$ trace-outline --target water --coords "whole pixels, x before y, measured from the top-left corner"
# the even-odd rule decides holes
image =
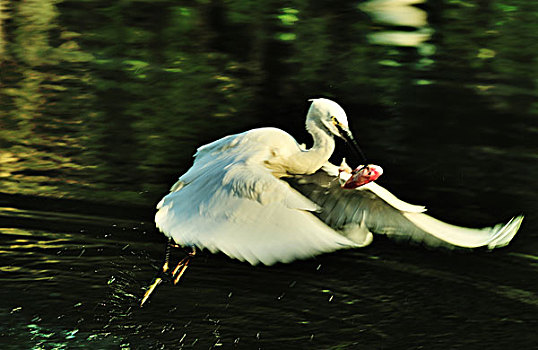
[[[0,34],[0,250],[3,263],[0,296],[0,342],[3,349],[74,349],[84,347],[104,349],[213,348],[428,349],[535,348],[538,304],[538,238],[536,222],[538,182],[537,100],[538,4],[524,0],[423,2],[412,7],[401,3],[344,1],[325,3],[297,1],[197,1],[83,1],[29,0],[0,2],[2,24]],[[155,204],[189,165],[196,147],[224,135],[262,125],[282,127],[307,144],[309,140],[303,125],[309,97],[333,97],[345,107],[360,144],[371,160],[386,170],[379,182],[407,201],[427,205],[431,214],[456,224],[485,227],[524,212],[526,220],[511,246],[494,252],[448,253],[398,245],[378,237],[368,249],[337,252],[284,266],[254,267],[207,253],[197,257],[179,286],[163,283],[144,310],[136,305],[161,261],[164,240],[152,223]],[[339,143],[335,161],[346,155],[344,144]]]

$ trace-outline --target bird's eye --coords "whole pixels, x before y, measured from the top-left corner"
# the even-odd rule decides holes
[[[338,125],[339,123],[335,116],[333,116],[332,115],[331,120],[334,125]]]

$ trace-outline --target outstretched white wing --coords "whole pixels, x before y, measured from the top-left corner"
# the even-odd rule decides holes
[[[355,243],[331,229],[311,213],[320,209],[316,204],[293,189],[285,182],[273,176],[269,170],[262,165],[264,159],[271,156],[271,151],[265,147],[256,148],[255,143],[245,141],[246,134],[239,134],[222,139],[199,149],[193,167],[172,187],[172,191],[157,205],[156,224],[165,235],[173,238],[176,243],[183,245],[190,245],[208,249],[212,252],[220,251],[231,257],[254,264],[261,262],[266,265],[311,257],[318,254],[344,248],[355,247]]]
[[[523,215],[513,218],[506,224],[500,224],[493,227],[478,229],[466,228],[448,224],[422,213],[426,209],[421,206],[415,206],[401,201],[384,188],[374,183],[370,183],[356,189],[342,189],[335,176],[330,175],[323,169],[314,174],[298,176],[288,180],[292,186],[322,208],[317,215],[328,225],[344,234],[348,234],[350,227],[361,225],[374,233],[384,234],[393,239],[422,243],[428,246],[435,247],[443,246],[450,248],[458,247],[473,248],[485,246],[491,249],[507,245],[517,232],[523,219]]]

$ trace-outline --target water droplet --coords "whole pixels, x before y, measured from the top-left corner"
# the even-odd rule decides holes
[[[293,288],[296,284],[296,281],[292,281],[289,286],[289,288]]]
[[[11,314],[12,313],[18,312],[22,310],[22,306],[18,306],[20,307],[16,307],[11,310]]]

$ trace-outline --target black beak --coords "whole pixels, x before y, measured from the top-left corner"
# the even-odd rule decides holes
[[[364,154],[350,132],[337,125],[338,130],[344,139],[351,149],[353,154],[365,165],[363,166],[367,166],[368,164],[367,160]]]

